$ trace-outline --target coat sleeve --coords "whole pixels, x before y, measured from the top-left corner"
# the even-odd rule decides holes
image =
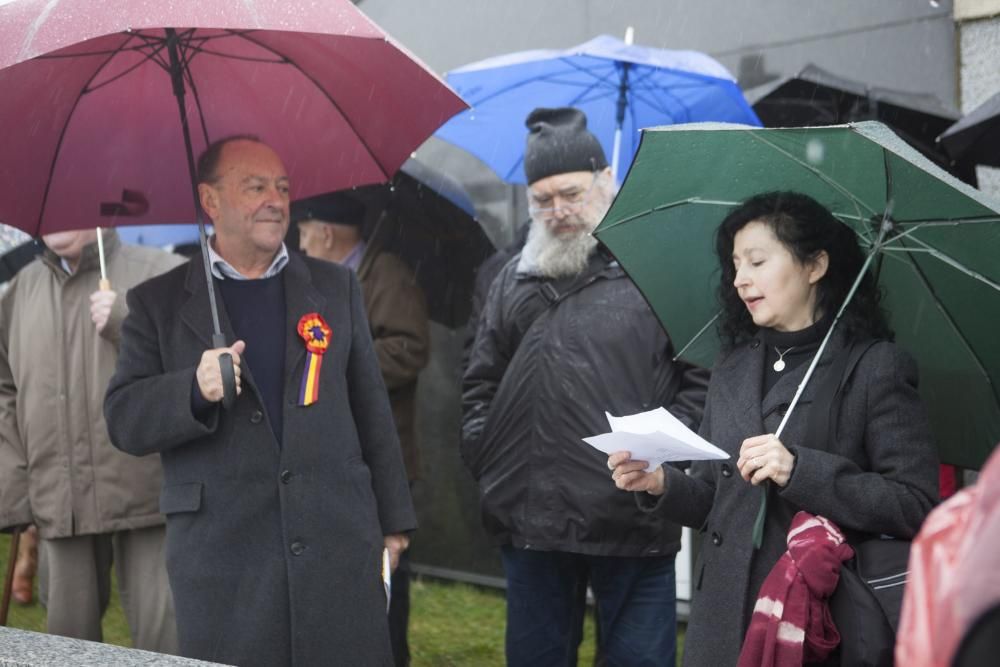
[[[463,377],[461,454],[466,465],[475,475],[480,444],[492,404],[511,359],[513,352],[505,332],[503,313],[503,302],[504,284],[509,274],[504,270],[493,282],[488,294],[471,351],[468,367]]]
[[[853,460],[835,453],[813,449],[806,446],[789,446],[796,458],[790,481],[779,492],[785,499],[810,512],[825,516],[843,528],[869,533],[890,535],[901,538],[912,538],[937,499],[938,461],[926,412],[917,393],[917,367],[911,357],[891,343],[881,343],[872,347],[862,360],[855,377],[866,371],[869,379],[867,387],[856,380],[850,391],[866,391],[864,419],[864,450],[871,467],[865,470]],[[840,422],[856,417],[847,410],[847,400]]]
[[[429,360],[430,340],[426,297],[413,275],[403,263],[390,255],[382,253],[376,260],[370,279],[364,285],[366,307],[377,359],[386,386],[390,391],[413,382]]]
[[[347,369],[348,396],[364,459],[371,474],[373,491],[377,502],[380,525],[384,535],[415,530],[416,521],[400,447],[384,383],[379,369],[357,280],[352,271],[350,275],[351,347]]]
[[[11,323],[12,304],[16,289],[16,281],[4,296],[0,313],[0,531],[31,523],[32,515],[29,503],[27,453],[21,438],[17,418],[17,388],[9,362],[9,327]]]
[[[660,513],[670,521],[697,529],[704,525],[713,506],[716,486],[714,465],[706,461],[693,461],[687,473],[674,465],[663,464],[665,494],[654,496],[643,492],[635,494],[638,506],[642,511]],[[699,433],[706,441],[711,442],[710,413],[710,397],[705,405]]]
[[[155,319],[144,301],[141,290],[131,289],[126,294],[128,313],[124,321],[116,370],[105,397],[104,411],[111,441],[118,449],[137,456],[166,451],[214,433],[218,426],[220,406],[213,406],[204,423],[195,417],[192,410],[191,393],[197,366],[168,372],[164,370]]]

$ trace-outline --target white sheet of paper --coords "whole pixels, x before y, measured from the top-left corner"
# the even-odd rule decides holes
[[[702,438],[662,407],[651,411],[620,417],[606,413],[611,432],[582,439],[587,443],[606,454],[624,450],[631,452],[632,459],[648,461],[649,465],[646,470],[650,472],[663,463],[669,461],[728,459],[730,455]]]

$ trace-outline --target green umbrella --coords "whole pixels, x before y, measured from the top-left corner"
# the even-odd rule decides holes
[[[721,345],[714,324],[720,309],[716,295],[720,273],[714,250],[715,229],[731,208],[749,197],[766,191],[787,190],[802,192],[819,201],[856,232],[885,295],[884,303],[899,343],[917,358],[921,375],[920,386],[943,461],[978,469],[1000,438],[1000,345],[995,344],[1000,302],[1000,206],[976,190],[952,178],[905,143],[879,122],[815,128],[765,129],[712,123],[671,126],[644,131],[639,151],[616,200],[595,233],[621,263],[667,329],[685,360],[710,367]]]

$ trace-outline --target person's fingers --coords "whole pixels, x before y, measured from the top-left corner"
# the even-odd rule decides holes
[[[617,466],[630,460],[631,456],[630,452],[626,451],[618,451],[611,454],[608,459],[608,467],[613,470]]]

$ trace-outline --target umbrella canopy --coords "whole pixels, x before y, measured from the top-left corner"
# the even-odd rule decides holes
[[[796,75],[748,90],[746,96],[765,127],[802,127],[840,124],[868,120],[877,120],[883,122],[935,163],[951,171],[967,182],[974,183],[974,172],[969,164],[953,165],[936,144],[936,137],[953,123],[958,116],[957,110],[946,107],[935,95],[891,90],[840,77],[810,63]]]
[[[389,179],[417,145],[464,105],[444,84],[346,0],[248,0],[237,3],[221,0],[141,1],[103,4],[80,0],[18,0],[0,7],[0,184],[0,220],[36,235],[64,229],[123,224],[191,223],[197,219],[187,153],[198,154],[212,140],[239,133],[257,134],[286,161],[294,198]],[[187,150],[175,91],[184,93],[183,119],[190,128],[191,147]],[[172,51],[182,74],[172,75]]]
[[[459,184],[445,174],[424,163],[410,158],[390,184],[359,187],[355,193],[378,216],[369,242],[402,258],[412,269],[427,298],[429,315],[432,320],[452,329],[463,326],[469,317],[477,267],[496,250],[476,220],[474,206]]]
[[[522,164],[526,132],[524,120],[535,107],[575,106],[587,113],[589,129],[598,137],[609,159],[614,163],[616,130],[620,130],[619,165],[628,165],[638,146],[640,129],[648,126],[701,121],[719,121],[760,124],[733,78],[721,64],[703,53],[649,48],[627,44],[611,36],[600,36],[588,42],[565,50],[537,50],[509,54],[474,63],[448,73],[447,80],[473,108],[455,116],[435,135],[466,150],[490,166],[505,182],[525,183]]]
[[[1000,167],[1000,93],[997,93],[949,128],[939,137],[939,141],[952,158],[977,164]]]
[[[618,258],[671,335],[683,357],[701,365],[711,365],[720,347],[714,324],[720,309],[715,293],[720,275],[713,242],[719,224],[732,207],[749,197],[766,191],[793,190],[813,197],[856,231],[862,247],[875,254],[873,263],[898,342],[916,356],[921,372],[920,390],[928,408],[943,461],[978,468],[1000,437],[1000,348],[995,343],[996,317],[1000,310],[1000,206],[933,165],[879,122],[866,122],[844,126],[792,129],[761,129],[708,124],[645,131],[641,148],[618,197],[595,233]],[[881,237],[883,217],[892,223]]]

